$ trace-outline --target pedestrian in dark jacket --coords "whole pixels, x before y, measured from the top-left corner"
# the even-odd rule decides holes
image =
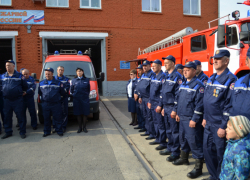
[[[71,81],[70,92],[72,93],[73,97],[73,112],[77,117],[78,122],[79,126],[77,133],[79,133],[83,130],[86,134],[88,132],[86,128],[87,121],[87,117],[90,113],[90,106],[89,102],[90,86],[89,79],[85,77],[83,69],[78,67],[76,70],[76,77]]]
[[[221,169],[220,180],[235,180],[233,179],[245,180],[248,178],[250,170],[250,122],[248,118],[244,116],[230,116],[229,120],[227,124],[226,135],[227,140],[228,143],[224,155]]]

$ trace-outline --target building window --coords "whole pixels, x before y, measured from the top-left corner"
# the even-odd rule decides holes
[[[205,35],[202,35],[198,36],[191,38],[191,52],[197,52],[202,51],[207,49],[206,40],[206,39]]]
[[[183,13],[187,15],[201,15],[201,11],[200,0],[183,0]]]
[[[46,6],[49,7],[69,7],[69,0],[46,0]]]
[[[88,8],[101,9],[101,0],[80,0],[80,8]]]
[[[11,6],[12,5],[12,1],[10,0],[0,0],[0,5],[5,6]]]
[[[161,0],[142,0],[142,11],[155,12],[161,12]]]

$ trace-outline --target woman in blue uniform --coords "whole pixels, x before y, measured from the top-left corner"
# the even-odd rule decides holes
[[[126,88],[128,100],[128,111],[131,112],[132,121],[129,125],[137,126],[135,125],[139,124],[137,122],[136,105],[136,102],[134,98],[134,91],[137,84],[138,79],[136,77],[136,70],[134,69],[130,71],[130,77],[131,79],[129,80]]]
[[[88,132],[86,128],[87,118],[90,112],[89,98],[90,90],[90,86],[89,79],[85,77],[84,72],[82,68],[77,68],[76,71],[76,77],[71,81],[70,92],[72,93],[73,97],[73,112],[77,117],[79,128],[77,132],[77,133],[81,133],[79,132],[83,131],[86,133]]]

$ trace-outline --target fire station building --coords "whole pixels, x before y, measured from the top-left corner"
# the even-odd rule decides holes
[[[16,69],[26,68],[30,70],[30,73],[36,73],[39,77],[47,54],[62,49],[74,49],[84,51],[91,48],[92,58],[91,56],[97,78],[100,72],[105,72],[105,80],[100,87],[100,93],[106,96],[125,95],[126,84],[129,78],[129,71],[137,66],[135,63],[130,63],[130,67],[126,69],[122,68],[120,61],[136,59],[138,52],[138,48],[145,48],[187,27],[191,27],[195,30],[202,30],[208,28],[208,21],[218,18],[218,0],[179,0],[175,1],[171,0],[0,0],[0,73],[5,73],[5,61],[12,58],[16,63]],[[212,26],[218,25],[216,21]]]

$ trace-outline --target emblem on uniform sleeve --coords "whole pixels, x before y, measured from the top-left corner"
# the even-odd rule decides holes
[[[205,87],[207,83],[207,80],[204,80],[203,84],[204,84]]]
[[[166,82],[165,81],[165,79],[162,79],[162,83]]]
[[[216,54],[219,54],[221,52],[218,50],[217,49]]]
[[[140,67],[140,65],[137,66]]]
[[[61,87],[63,87],[63,83],[61,83]]]
[[[22,77],[23,81],[25,78],[23,75]]]
[[[182,80],[181,79],[177,79],[179,80],[177,81],[179,85],[182,84]]]
[[[230,86],[230,89],[233,90],[234,90],[235,84],[236,83],[232,83]]]
[[[200,93],[204,93],[204,88],[202,86],[199,90]]]

